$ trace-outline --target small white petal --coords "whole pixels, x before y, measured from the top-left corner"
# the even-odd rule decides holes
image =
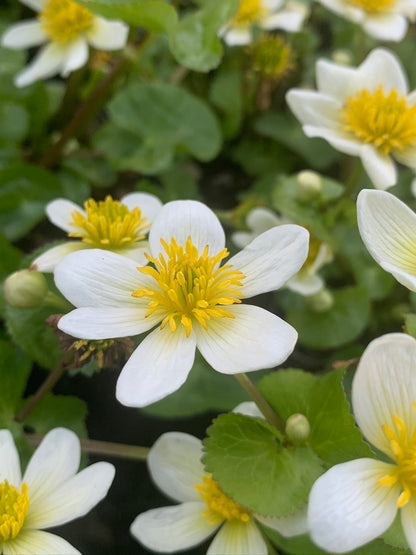
[[[20,0],[21,2],[30,8],[37,12],[41,12],[43,10],[43,6],[45,2],[45,0]]]
[[[29,20],[13,25],[7,29],[1,38],[1,46],[12,49],[22,49],[37,46],[47,41],[47,37],[40,22],[37,20]]]
[[[230,259],[227,263],[232,265],[233,269],[241,271],[245,276],[238,291],[247,298],[262,293],[275,290],[282,286],[289,279],[300,270],[307,257],[309,245],[309,234],[304,227],[289,224],[275,227],[263,233],[256,238],[239,253]]]
[[[389,50],[381,48],[372,50],[359,68],[359,72],[363,81],[362,89],[366,88],[372,91],[376,90],[380,85],[383,85],[383,92],[388,93],[393,89],[402,94],[406,94],[408,89],[407,80],[400,62],[396,56]]]
[[[216,370],[222,373],[229,374],[239,373],[274,367],[285,361],[293,350],[297,339],[297,333],[294,328],[275,315],[259,307],[250,305],[234,305],[227,307],[227,311],[232,314],[235,318],[213,318],[208,321],[208,330],[203,329],[199,324],[194,326],[198,349],[210,365]],[[252,331],[258,329],[258,334]]]
[[[15,539],[2,543],[3,555],[81,555],[81,553],[65,540],[58,536],[44,531],[28,529],[23,528]]]
[[[207,508],[206,503],[197,501],[184,503],[177,506],[154,509],[138,515],[130,527],[131,534],[146,547],[157,552],[170,553],[190,548],[203,542],[219,527],[221,523],[210,524],[210,519],[202,514]]]
[[[21,480],[21,469],[19,456],[11,432],[5,429],[0,431],[0,483],[7,479],[9,483],[20,488]]]
[[[116,21],[107,20],[101,17],[97,16],[94,19],[92,27],[86,34],[89,44],[98,50],[118,50],[123,48],[127,42],[129,27],[124,23]]]
[[[31,263],[31,268],[40,272],[44,272],[46,273],[53,272],[57,265],[69,254],[76,251],[91,248],[88,244],[81,241],[69,241],[50,249],[39,256]]]
[[[131,210],[136,207],[140,208],[142,216],[148,219],[148,223],[152,223],[160,211],[163,205],[161,201],[155,196],[149,193],[141,192],[133,192],[121,198],[120,202],[125,205]]]
[[[394,158],[401,163],[410,167],[416,171],[416,149],[414,146],[404,147],[404,148],[400,150],[396,150],[392,151]]]
[[[390,156],[381,152],[371,145],[363,145],[361,152],[361,158],[364,168],[375,187],[383,190],[393,186],[397,181],[397,170],[395,164]]]
[[[246,247],[257,235],[257,234],[252,232],[238,231],[240,232],[236,232],[232,233],[231,238],[232,241],[237,247],[242,248]]]
[[[406,18],[399,14],[380,14],[382,13],[367,18],[363,24],[364,30],[371,36],[384,41],[399,41],[403,39],[407,31],[408,25]]]
[[[186,337],[185,328],[181,325],[175,332],[171,332],[168,323],[163,330],[159,328],[155,330],[144,339],[122,370],[117,383],[116,394],[117,399],[126,406],[141,407],[146,406],[159,400],[179,389],[186,380],[194,361],[196,343],[193,335]]]
[[[259,234],[281,224],[285,223],[289,223],[284,218],[280,217],[273,211],[267,208],[261,207],[256,207],[249,212],[246,218],[246,223],[249,229],[250,229],[257,234]]]
[[[359,89],[361,88],[359,76],[357,69],[343,66],[327,60],[319,59],[316,65],[316,78],[319,91],[343,103],[347,97],[352,95]]]
[[[202,477],[206,474],[201,460],[202,452],[202,444],[200,440],[189,434],[178,432],[168,432],[159,437],[152,447],[147,459],[149,470],[153,480],[163,493],[178,502],[193,501],[201,501],[201,498],[194,485],[202,483]]]
[[[161,239],[165,240],[169,245],[173,237],[179,245],[184,245],[190,236],[193,244],[198,249],[199,255],[208,244],[209,248],[209,256],[215,255],[223,249],[225,245],[225,235],[221,225],[214,212],[205,205],[196,201],[172,201],[163,206],[153,224],[149,234],[149,239],[150,249],[153,256],[157,256],[159,252],[164,252],[161,243]]]
[[[72,215],[75,211],[79,212],[86,217],[86,213],[84,209],[70,200],[58,198],[48,203],[45,210],[48,218],[53,224],[67,232],[70,232],[78,230],[71,223],[73,219]]]
[[[291,290],[296,292],[304,296],[309,296],[314,294],[320,291],[324,286],[324,282],[322,278],[316,274],[307,272],[300,271],[286,283],[286,287]]]
[[[313,486],[309,497],[308,522],[312,540],[320,547],[331,553],[344,553],[355,549],[378,537],[392,524],[397,512],[397,502],[401,487],[397,484],[390,486],[377,485],[377,481],[386,475],[391,473],[395,466],[371,459],[358,459],[334,466],[317,480]]]
[[[83,66],[87,62],[89,54],[88,49],[88,45],[86,41],[82,36],[67,46],[66,56],[61,69],[61,75],[66,78],[70,73],[79,68]]]
[[[224,41],[230,46],[242,46],[250,43],[252,39],[252,34],[250,28],[242,29],[233,28],[229,28],[223,35]]]
[[[147,265],[148,261],[145,255],[149,253],[148,243],[144,241],[140,241],[124,248],[116,249],[111,251],[134,260],[136,265],[142,267]],[[146,244],[146,247],[142,246],[136,246],[139,245],[143,245]]]
[[[282,535],[286,537],[291,537],[303,534],[308,531],[307,516],[307,506],[304,507],[287,516],[277,517],[264,516],[255,514],[255,518],[260,522],[266,526],[277,531]]]
[[[266,30],[282,29],[288,32],[296,32],[300,30],[304,19],[304,15],[300,12],[293,11],[287,10],[283,11],[269,16],[261,22],[260,27]]]
[[[18,87],[22,87],[30,84],[38,80],[46,79],[60,72],[66,57],[66,52],[65,48],[54,43],[49,43],[40,50],[32,62],[15,77],[15,85]]]
[[[286,100],[290,108],[303,125],[304,124],[325,128],[340,130],[342,129],[342,105],[340,100],[330,97],[319,92],[299,89],[290,89],[286,96]]]
[[[267,546],[260,532],[253,519],[245,523],[238,521],[226,521],[213,540],[207,552],[207,555],[267,555],[268,551]]]
[[[354,135],[339,130],[309,125],[305,125],[303,128],[304,133],[309,137],[319,137],[324,139],[334,148],[346,154],[353,155],[353,156],[360,155],[363,144],[352,136]]]
[[[412,553],[416,553],[416,499],[413,497],[411,497],[407,504],[402,507],[401,512],[401,521],[404,534],[407,542],[412,552]]]
[[[255,403],[251,401],[246,401],[248,402],[243,402],[239,404],[235,407],[234,408],[232,412],[249,416],[256,418],[263,418],[264,420],[264,416],[259,409]]]

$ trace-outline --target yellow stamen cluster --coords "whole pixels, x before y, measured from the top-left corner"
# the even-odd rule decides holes
[[[108,349],[114,345],[114,340],[110,339],[105,340],[78,340],[73,343],[73,347],[77,352],[78,350],[85,351],[80,355],[79,360],[81,362],[86,360],[93,355],[97,360],[99,368],[102,368],[103,364],[104,352]]]
[[[223,492],[216,481],[210,476],[206,476],[202,477],[203,483],[194,486],[203,500],[207,505],[210,508],[202,513],[207,516],[212,524],[226,520],[230,521],[235,520],[246,523],[250,520],[251,512],[245,507],[234,501]]]
[[[233,318],[233,315],[218,305],[230,305],[241,302],[239,298],[244,296],[237,289],[242,285],[240,280],[245,277],[241,272],[231,269],[230,265],[219,266],[221,261],[229,255],[228,250],[224,249],[214,256],[209,256],[207,245],[200,256],[189,236],[184,247],[177,244],[173,237],[169,245],[163,240],[160,240],[166,254],[160,253],[158,259],[146,256],[155,267],[148,266],[137,269],[142,273],[151,276],[155,281],[155,289],[144,288],[134,291],[132,295],[137,298],[150,297],[149,308],[146,317],[157,311],[162,311],[162,330],[168,322],[172,333],[176,330],[178,324],[182,324],[186,330],[186,336],[190,335],[194,319],[206,329],[208,321],[213,317],[222,318]]]
[[[89,30],[93,23],[93,14],[87,9],[78,4],[72,0],[47,0],[43,6],[43,10],[40,16],[40,20],[44,31],[51,40],[56,42],[63,43],[70,41],[76,38],[81,34]]]
[[[289,44],[284,41],[281,37],[277,36],[263,35],[258,40],[251,44],[249,51],[251,57],[253,69],[266,78],[276,79],[280,79],[293,69],[294,65],[293,60],[293,52]]]
[[[72,237],[80,237],[85,242],[102,249],[114,250],[130,246],[144,238],[143,232],[150,226],[146,218],[142,217],[140,208],[136,207],[130,210],[124,205],[117,201],[114,201],[111,196],[107,196],[105,200],[97,202],[92,199],[90,199],[84,203],[86,216],[77,210],[73,212],[71,225],[79,229],[75,232],[67,234]]]
[[[370,12],[375,12],[386,11],[390,8],[395,4],[396,4],[397,0],[349,0],[348,3],[363,9],[364,10]]]
[[[263,4],[263,0],[240,0],[240,5],[239,9],[237,13],[232,20],[231,25],[233,27],[247,28],[252,26],[258,23],[263,19],[267,12],[266,8]]]
[[[394,89],[385,95],[381,85],[374,93],[364,89],[349,97],[346,102],[343,109],[344,123],[344,129],[353,133],[359,139],[366,143],[370,143],[387,154],[393,149],[401,150],[410,145],[416,145],[416,105],[408,106],[406,97],[400,94]]]
[[[406,428],[403,421],[396,413],[393,417],[396,429],[395,431],[385,425],[382,428],[384,432],[390,441],[391,447],[397,466],[391,474],[385,476],[378,481],[378,485],[390,485],[398,483],[404,488],[398,499],[397,505],[399,508],[405,505],[412,496],[416,496],[416,427],[413,431],[412,435],[408,439]],[[416,412],[416,402],[413,402],[413,406]]]
[[[18,535],[22,527],[28,510],[29,502],[29,498],[27,494],[27,483],[22,484],[21,492],[14,486],[9,484],[5,479],[0,485],[0,543],[6,541],[13,539]]]

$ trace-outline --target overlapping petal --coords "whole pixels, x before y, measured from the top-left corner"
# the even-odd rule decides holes
[[[0,482],[7,480],[9,483],[20,487],[21,481],[21,472],[19,456],[16,449],[13,438],[9,430],[0,430]]]
[[[14,539],[2,544],[3,555],[40,555],[81,555],[81,553],[68,542],[62,538],[54,534],[39,530],[27,529],[22,529],[18,536]]]
[[[123,48],[127,41],[129,29],[127,25],[122,22],[116,21],[110,21],[98,16],[94,18],[93,26],[86,34],[89,44],[93,47],[99,50],[118,50]]]
[[[207,555],[222,555],[226,554],[241,555],[250,555],[254,553],[257,555],[267,555],[268,551],[267,546],[260,532],[252,518],[249,521],[244,523],[240,521],[229,521],[225,523],[216,535],[208,549]]]
[[[66,50],[60,44],[50,43],[43,47],[42,47],[34,59],[24,70],[17,74],[15,81],[15,85],[18,87],[22,87],[30,84],[37,80],[46,79],[60,72],[66,59]]]
[[[1,37],[1,43],[3,47],[14,49],[19,49],[37,46],[47,41],[47,37],[40,22],[36,20],[29,20],[10,26]]]

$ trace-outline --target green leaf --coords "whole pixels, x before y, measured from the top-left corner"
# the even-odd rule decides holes
[[[7,240],[1,232],[0,235],[0,250],[1,254],[0,261],[0,281],[3,281],[7,276],[9,274],[17,270],[19,264],[22,256],[22,253],[10,243]],[[3,307],[3,293],[0,289],[0,311]]]
[[[406,333],[416,338],[416,314],[410,313],[405,316],[405,323]]]
[[[315,376],[302,370],[288,369],[275,372],[263,378],[258,385],[260,391],[283,421],[293,414],[300,413],[306,416],[310,424],[311,428],[308,444],[319,456],[322,460],[331,465],[362,457],[373,457],[372,452],[361,436],[349,408],[342,385],[343,369],[333,371],[323,376]]]
[[[237,11],[239,4],[238,0],[211,0],[200,10],[183,18],[173,30],[170,35],[170,46],[173,54],[179,63],[195,71],[206,72],[218,66],[221,60],[223,51],[220,39],[218,37],[218,31]]]
[[[310,447],[286,448],[281,445],[266,423],[261,420],[238,414],[226,414],[218,417],[207,430],[208,437],[204,441],[205,454],[203,458],[207,471],[213,474],[214,479],[218,482],[225,493],[241,504],[260,514],[280,516],[288,514],[305,505],[311,487],[316,479],[323,471],[322,463]]]
[[[87,179],[94,187],[105,188],[110,187],[116,181],[117,175],[104,158],[74,158],[66,158],[63,165],[64,167],[83,179]]]
[[[219,70],[212,82],[209,93],[211,102],[219,109],[222,115],[221,122],[224,135],[227,139],[232,138],[238,133],[242,122],[242,111],[243,107],[242,98],[242,93],[241,72],[236,69],[224,68],[223,71]]]
[[[25,137],[29,128],[29,115],[26,109],[18,103],[4,101],[0,103],[0,139],[12,142],[21,142]]]
[[[15,414],[20,401],[26,387],[27,380],[32,366],[31,360],[18,349],[6,340],[0,339],[0,350],[1,354],[0,361],[0,428],[8,427]]]

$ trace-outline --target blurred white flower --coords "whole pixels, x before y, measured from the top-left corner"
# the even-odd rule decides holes
[[[301,29],[304,19],[308,16],[309,10],[306,5],[295,0],[291,0],[287,2],[283,0],[240,0],[240,6],[238,12],[225,26],[220,29],[219,35],[224,38],[225,42],[230,45],[244,45],[249,44],[252,40],[252,33],[255,26],[265,30],[281,29],[290,32],[296,32]]]
[[[279,288],[304,264],[308,250],[308,232],[300,226],[290,225],[276,227],[261,235],[221,267],[221,262],[228,256],[223,229],[215,214],[203,204],[195,201],[175,201],[165,204],[154,221],[149,234],[150,265],[141,268],[126,257],[103,250],[80,251],[68,255],[55,269],[55,282],[65,297],[78,308],[60,319],[59,328],[68,334],[85,339],[104,339],[141,334],[157,326],[141,343],[124,367],[118,380],[116,395],[119,401],[128,406],[146,406],[177,390],[185,381],[193,365],[196,346],[215,371],[231,374],[273,367],[286,360],[298,339],[295,329],[272,313],[256,306],[240,304],[242,299]]]
[[[288,537],[306,533],[306,510],[301,510],[286,517],[266,517],[256,514],[233,500],[222,491],[218,484],[205,470],[201,462],[202,442],[189,434],[172,432],[162,435],[151,448],[147,461],[150,473],[156,485],[168,496],[181,504],[147,511],[137,516],[130,528],[132,535],[149,549],[165,553],[185,550],[201,543],[217,532],[207,552],[210,555],[267,555],[268,551],[267,546],[257,525],[257,521]]]
[[[389,458],[391,463],[369,458],[358,459],[335,465],[315,482],[309,498],[308,523],[312,539],[318,546],[331,553],[342,553],[354,550],[376,538],[390,527],[400,509],[402,528],[412,552],[416,554],[416,482],[414,469],[416,464],[416,340],[408,335],[395,333],[385,335],[371,342],[361,358],[352,386],[352,404],[357,423],[366,439]]]
[[[42,529],[63,525],[86,514],[100,501],[105,497],[114,477],[114,466],[106,462],[98,462],[76,474],[80,461],[80,444],[76,435],[68,429],[56,428],[46,435],[31,458],[22,479],[19,457],[11,433],[7,430],[0,430],[0,553],[7,555],[62,555],[81,553],[65,540]]]
[[[30,269],[42,272],[52,272],[56,266],[66,255],[77,250],[98,248],[112,251],[128,257],[141,264],[146,264],[145,249],[148,243],[144,240],[154,219],[163,205],[158,198],[151,194],[138,192],[126,195],[119,201],[115,201],[108,195],[104,201],[95,202],[92,198],[84,203],[85,209],[66,199],[57,199],[49,203],[46,207],[46,212],[49,219],[53,224],[67,232],[69,237],[76,237],[82,240],[69,241],[50,249],[35,259]]]
[[[303,126],[306,136],[324,138],[335,148],[347,154],[359,156],[369,177],[376,188],[385,189],[395,184],[397,180],[397,170],[393,159],[416,170],[416,91],[409,93],[407,80],[400,62],[393,53],[384,49],[374,49],[358,68],[347,67],[323,60],[318,61],[316,70],[318,91],[295,89],[290,90],[287,95],[288,104]]]
[[[127,25],[121,22],[107,20],[94,14],[89,10],[72,0],[20,0],[38,13],[37,18],[12,25],[2,36],[1,43],[4,47],[18,50],[45,44],[31,63],[15,77],[15,85],[19,87],[25,86],[41,79],[45,79],[60,73],[64,78],[73,71],[83,66],[88,60],[88,45],[101,50],[115,50],[123,48],[126,43],[129,29]]]
[[[407,19],[414,19],[416,12],[416,0],[317,0],[323,5],[333,11],[361,26],[367,34],[377,39],[385,41],[400,41],[406,34],[408,27],[408,23]]]

